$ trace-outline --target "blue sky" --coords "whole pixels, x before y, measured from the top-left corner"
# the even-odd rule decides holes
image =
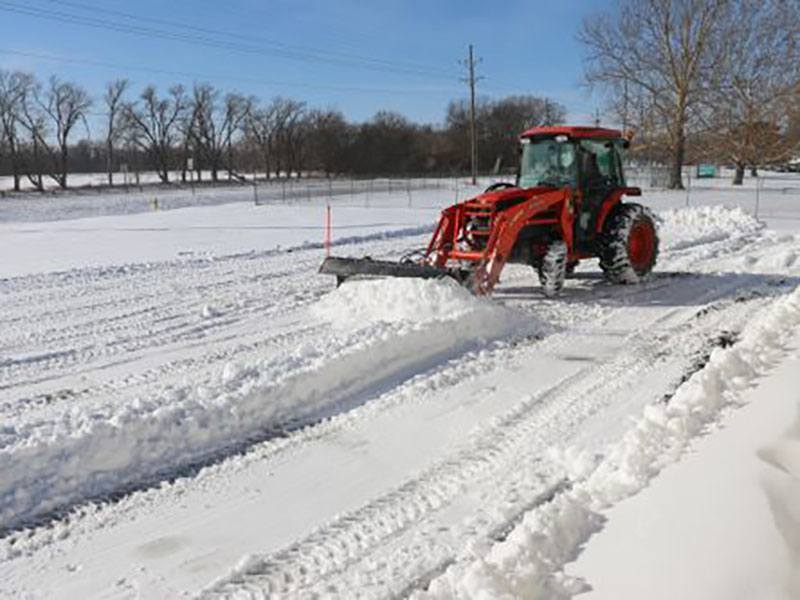
[[[606,8],[607,0],[511,0],[496,3],[474,0],[447,1],[271,0],[134,0],[0,0],[0,67],[29,69],[44,79],[52,74],[78,82],[98,96],[105,82],[120,76],[130,78],[134,92],[150,82],[162,89],[177,81],[189,86],[196,81],[208,81],[224,89],[269,98],[280,95],[307,101],[311,106],[338,108],[354,121],[368,120],[378,109],[395,110],[419,122],[441,123],[449,100],[466,96],[466,86],[458,80],[465,73],[457,61],[464,58],[471,42],[482,61],[478,67],[480,94],[492,97],[523,93],[550,96],[566,105],[572,122],[588,122],[600,102],[581,87],[581,49],[574,37],[581,19]],[[153,36],[152,29],[172,37],[190,36],[201,44]],[[132,20],[119,13],[174,23]],[[111,29],[145,28],[139,35]],[[95,26],[86,26],[85,20],[94,19]],[[43,58],[60,57],[63,62]]]

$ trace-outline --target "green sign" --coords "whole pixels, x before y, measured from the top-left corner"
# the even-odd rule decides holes
[[[709,164],[697,164],[697,178],[713,178],[717,176],[717,169],[715,165]]]

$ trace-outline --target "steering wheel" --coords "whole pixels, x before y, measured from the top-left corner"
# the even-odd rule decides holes
[[[497,182],[492,184],[486,188],[485,193],[486,193],[503,189],[507,189],[519,187],[516,184],[508,182]]]

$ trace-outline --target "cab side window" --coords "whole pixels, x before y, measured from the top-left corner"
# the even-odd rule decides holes
[[[584,185],[588,187],[609,186],[615,186],[620,185],[619,163],[616,150],[613,143],[593,140],[582,140],[580,144],[584,156],[583,171]]]

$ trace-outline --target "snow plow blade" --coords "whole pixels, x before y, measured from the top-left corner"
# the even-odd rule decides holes
[[[438,268],[430,265],[411,262],[399,262],[376,260],[369,258],[359,258],[327,257],[318,271],[323,274],[336,275],[338,285],[350,277],[358,276],[377,277],[403,277],[412,278],[435,279],[450,277],[463,285],[471,272],[465,269],[449,268]]]

